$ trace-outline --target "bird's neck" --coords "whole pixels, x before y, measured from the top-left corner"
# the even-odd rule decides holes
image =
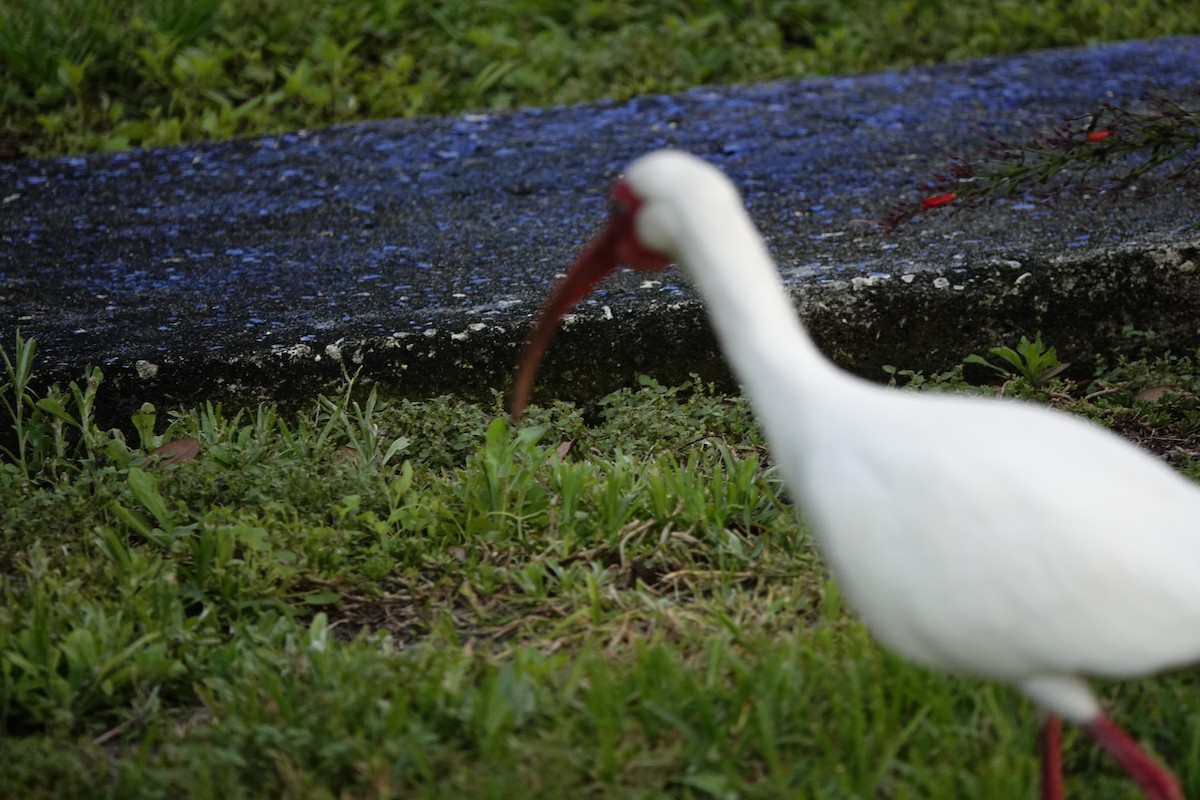
[[[789,436],[808,425],[821,425],[824,404],[836,403],[839,393],[857,381],[838,369],[822,355],[803,328],[766,246],[741,206],[698,224],[681,248],[680,257],[705,300],[705,304],[725,356],[753,404],[769,440]]]

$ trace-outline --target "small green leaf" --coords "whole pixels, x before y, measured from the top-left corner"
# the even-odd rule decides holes
[[[158,479],[154,474],[136,467],[130,467],[127,481],[131,491],[136,499],[146,508],[163,529],[169,529],[174,526],[174,518],[168,509],[159,489]]]
[[[82,63],[73,63],[61,58],[57,71],[57,78],[62,86],[72,91],[78,91],[86,76],[87,59]]]
[[[302,599],[305,604],[309,605],[318,606],[334,604],[340,601],[342,597],[340,593],[335,591],[326,589],[312,592],[304,595]]]
[[[139,436],[139,446],[147,452],[159,444],[154,434],[154,430],[156,422],[156,409],[151,403],[145,403],[132,415],[131,421]]]
[[[733,798],[738,795],[728,777],[719,773],[705,772],[683,777],[683,784],[713,798]]]
[[[113,500],[109,504],[109,508],[115,516],[136,532],[145,537],[150,537],[153,531],[153,527],[147,519],[135,511],[128,509]]]
[[[382,464],[387,464],[395,454],[408,448],[410,441],[407,437],[402,436],[395,439],[388,448],[385,453],[382,460]]]
[[[52,397],[46,397],[37,401],[35,405],[37,409],[46,413],[67,424],[77,427],[80,425],[75,418],[70,415],[56,398]]]
[[[1021,355],[1011,348],[1002,346],[991,348],[989,352],[1009,363],[1017,373],[1024,372],[1025,366],[1025,362]]]
[[[93,669],[99,667],[99,661],[96,649],[96,641],[91,631],[85,628],[76,628],[65,635],[59,646],[67,659],[69,667]]]
[[[963,364],[973,364],[987,367],[992,369],[996,369],[996,366],[989,362],[984,358],[977,354],[970,354],[963,359]]]
[[[502,451],[507,440],[508,436],[508,425],[502,417],[496,417],[489,425],[486,432],[486,448],[488,452],[495,453]]]

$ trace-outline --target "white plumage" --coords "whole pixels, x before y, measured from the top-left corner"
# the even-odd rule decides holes
[[[536,365],[560,315],[620,262],[639,269],[659,269],[676,260],[701,292],[725,355],[751,400],[779,469],[812,526],[822,553],[851,603],[882,643],[918,663],[951,672],[999,679],[1015,686],[1048,712],[1085,727],[1118,759],[1151,799],[1183,798],[1176,782],[1103,715],[1086,676],[1132,677],[1200,660],[1200,489],[1137,448],[1096,426],[1061,413],[1014,401],[902,392],[870,384],[837,369],[817,351],[798,320],[776,270],[732,183],[711,165],[683,153],[662,150],[636,161],[614,190],[610,224],[558,286],[540,319],[515,384],[514,414],[523,409]],[[1057,721],[1043,749],[1057,770]],[[1042,797],[1057,798],[1062,789],[1055,775],[1045,776]]]

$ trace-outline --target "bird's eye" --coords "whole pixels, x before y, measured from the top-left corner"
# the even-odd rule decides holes
[[[624,181],[618,181],[609,195],[607,207],[612,218],[628,220],[636,214],[641,204],[641,198],[636,195]]]

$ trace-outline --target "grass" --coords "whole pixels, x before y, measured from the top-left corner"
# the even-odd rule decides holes
[[[326,3],[315,0],[208,0],[105,2],[90,0],[23,0],[0,8],[0,157],[121,149],[315,127],[361,120],[557,104],[679,90],[691,85],[874,70],[1046,47],[1200,32],[1200,19],[1190,6],[1165,0],[1074,0],[951,0],[874,2],[866,0],[718,0],[702,3],[662,0],[581,3],[562,0],[452,0],[435,4],[390,0]]]
[[[917,669],[881,650],[842,602],[782,490],[744,400],[695,384],[665,388],[649,378],[586,409],[563,404],[533,410],[521,427],[510,426],[498,409],[449,399],[388,405],[350,391],[289,417],[268,406],[232,413],[211,406],[167,415],[143,407],[126,435],[85,422],[103,382],[36,394],[34,342],[18,341],[0,391],[8,438],[0,465],[0,759],[0,797],[60,798],[359,797],[1008,798],[1032,794],[1037,714],[1009,689]],[[1013,369],[1003,391],[1082,412],[1164,453],[1195,477],[1200,373],[1193,358],[1159,357],[1097,365],[1089,380],[1052,379],[1039,389]],[[1200,788],[1200,740],[1195,672],[1101,687],[1118,718],[1178,771],[1186,787]],[[1129,783],[1089,741],[1070,734],[1067,766],[1072,794],[1103,798],[1131,797]],[[893,369],[893,379],[927,390],[994,392],[968,383],[961,369],[932,377]],[[194,438],[200,453],[168,465],[149,453]]]

